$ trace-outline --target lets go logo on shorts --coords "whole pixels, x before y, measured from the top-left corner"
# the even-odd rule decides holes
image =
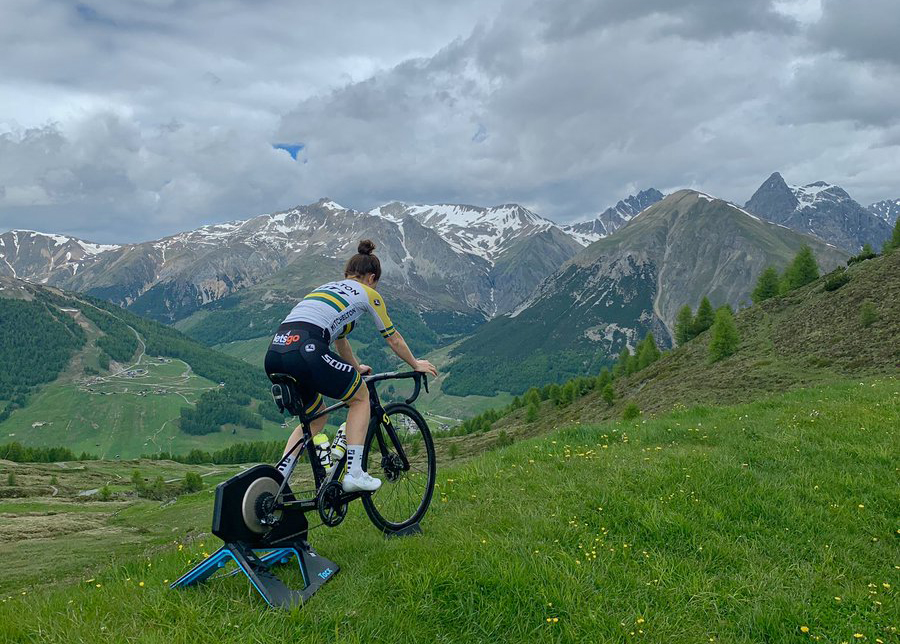
[[[300,335],[292,331],[288,331],[287,333],[280,334],[276,334],[273,339],[272,344],[278,346],[289,346],[294,343],[300,341]]]

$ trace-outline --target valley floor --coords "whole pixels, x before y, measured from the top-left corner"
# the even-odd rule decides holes
[[[175,592],[167,584],[216,547],[215,539],[195,531],[208,525],[212,499],[209,488],[168,505],[148,502],[124,503],[93,534],[96,561],[114,560],[88,568],[76,579],[38,587],[24,564],[20,579],[3,578],[0,608],[0,641],[33,642],[455,642],[900,642],[900,380],[872,378],[789,392],[739,406],[689,408],[648,419],[576,425],[443,467],[422,537],[384,541],[356,504],[342,527],[311,533],[313,546],[343,568],[305,607],[291,613],[268,610],[243,579],[236,577]],[[6,499],[0,519],[3,560],[65,549],[66,540],[11,529],[25,512]],[[51,517],[46,523],[72,520],[73,508],[51,508],[52,500],[43,498],[26,513]],[[2,464],[3,480],[12,468],[22,481],[44,466]],[[119,549],[123,533],[134,538],[132,546]]]

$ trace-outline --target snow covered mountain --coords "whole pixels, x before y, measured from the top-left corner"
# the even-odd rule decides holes
[[[492,263],[517,242],[531,235],[554,228],[561,229],[554,223],[517,204],[507,204],[488,208],[466,205],[450,204],[428,205],[411,205],[400,202],[393,202],[371,210],[369,214],[382,216],[398,222],[407,217],[411,217],[425,226],[434,230],[457,251],[477,255]]]
[[[594,219],[566,226],[565,230],[587,245],[611,234],[631,220],[636,215],[664,198],[663,194],[654,188],[649,188],[618,202],[615,206],[608,208]]]
[[[848,193],[838,186],[821,181],[801,186],[789,186],[779,173],[775,172],[765,181],[746,204],[746,209],[770,221],[784,225],[794,230],[812,235],[848,252],[855,253],[867,242],[875,248],[880,248],[891,233],[890,226],[852,199]]]
[[[83,267],[92,265],[103,253],[117,249],[118,246],[97,244],[62,235],[50,234],[27,230],[13,230],[0,235],[0,275],[16,277],[39,283],[55,282],[76,275]]]
[[[889,225],[893,226],[900,217],[900,199],[894,200],[885,200],[874,203],[869,206],[868,210],[880,218],[886,221]]]
[[[62,236],[12,231],[0,237],[0,273],[85,292],[134,308],[137,312],[172,322],[239,289],[261,282],[301,258],[320,257],[336,261],[352,254],[359,239],[369,237],[376,240],[386,275],[417,308],[448,309],[491,316],[516,306],[538,282],[581,249],[582,245],[557,225],[515,204],[486,208],[452,205],[409,205],[394,202],[365,213],[345,208],[327,198],[318,202],[279,213],[260,215],[246,220],[206,226],[153,241],[119,246],[102,246]]]

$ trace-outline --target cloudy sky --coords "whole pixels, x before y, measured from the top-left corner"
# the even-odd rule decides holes
[[[327,196],[350,208],[368,209],[386,201],[494,203],[519,202],[559,222],[585,218],[638,189],[694,187],[740,203],[775,169],[797,184],[823,179],[841,184],[862,203],[900,196],[900,4],[895,0],[467,0],[311,1],[303,0],[1,0],[0,19],[0,227],[64,232],[103,242],[145,240],[199,225],[274,211]]]

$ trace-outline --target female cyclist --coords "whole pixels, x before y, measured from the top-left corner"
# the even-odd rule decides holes
[[[322,408],[323,395],[345,401],[349,406],[346,425],[347,441],[347,470],[342,482],[344,491],[376,491],[382,482],[362,470],[361,463],[364,441],[368,426],[370,413],[368,388],[362,385],[361,376],[370,372],[371,368],[358,362],[347,339],[359,316],[368,311],[393,352],[417,371],[437,375],[436,368],[429,361],[416,359],[388,317],[383,298],[375,289],[382,273],[379,258],[372,254],[376,244],[369,240],[359,242],[358,251],[346,264],[343,280],[325,284],[305,296],[292,310],[280,326],[270,345],[265,358],[266,374],[286,374],[294,377],[306,414],[312,414]],[[316,434],[325,426],[327,415],[311,423],[312,434]],[[297,426],[288,441],[285,450],[302,436],[302,426]],[[284,466],[289,466],[297,456],[292,453]],[[337,355],[329,349],[333,342]]]

